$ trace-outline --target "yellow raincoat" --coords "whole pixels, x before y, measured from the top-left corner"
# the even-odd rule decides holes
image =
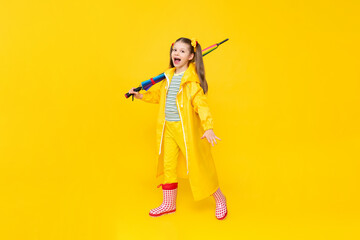
[[[201,139],[205,131],[209,129],[213,129],[213,120],[207,103],[207,99],[200,85],[200,81],[196,72],[195,63],[191,62],[185,72],[181,80],[179,92],[176,97],[176,102],[181,121],[185,142],[186,152],[185,157],[180,151],[177,171],[179,177],[188,178],[191,188],[193,194],[194,200],[200,200],[209,196],[215,192],[219,186],[213,158],[211,152],[211,145],[206,138]],[[165,110],[166,96],[173,76],[175,71],[175,67],[165,70],[166,79],[156,85],[151,89],[147,91],[143,90],[139,92],[143,94],[142,100],[146,102],[159,104],[158,120],[156,126],[156,134],[158,158],[157,177],[163,174],[163,138],[165,122]]]

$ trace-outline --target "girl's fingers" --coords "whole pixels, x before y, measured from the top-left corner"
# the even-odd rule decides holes
[[[220,140],[222,140],[216,136],[215,137]]]
[[[136,94],[138,93],[133,90],[136,88],[131,88],[129,92],[129,94]]]

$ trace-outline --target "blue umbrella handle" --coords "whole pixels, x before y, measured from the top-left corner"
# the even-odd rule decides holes
[[[134,94],[130,94],[129,92],[125,94],[125,97],[128,98],[131,96],[132,96],[132,101],[134,101]],[[142,86],[138,86],[140,87],[134,89],[135,92],[140,92],[138,91],[142,90]]]

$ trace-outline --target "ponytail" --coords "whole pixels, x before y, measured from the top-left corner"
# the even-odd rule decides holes
[[[208,91],[208,85],[205,76],[205,70],[203,61],[202,50],[200,44],[197,44],[196,49],[195,56],[193,60],[191,61],[195,62],[196,67],[196,71],[200,80],[200,85],[203,89],[205,95]]]

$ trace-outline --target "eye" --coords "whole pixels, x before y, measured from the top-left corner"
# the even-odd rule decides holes
[[[183,53],[186,51],[182,50]]]

